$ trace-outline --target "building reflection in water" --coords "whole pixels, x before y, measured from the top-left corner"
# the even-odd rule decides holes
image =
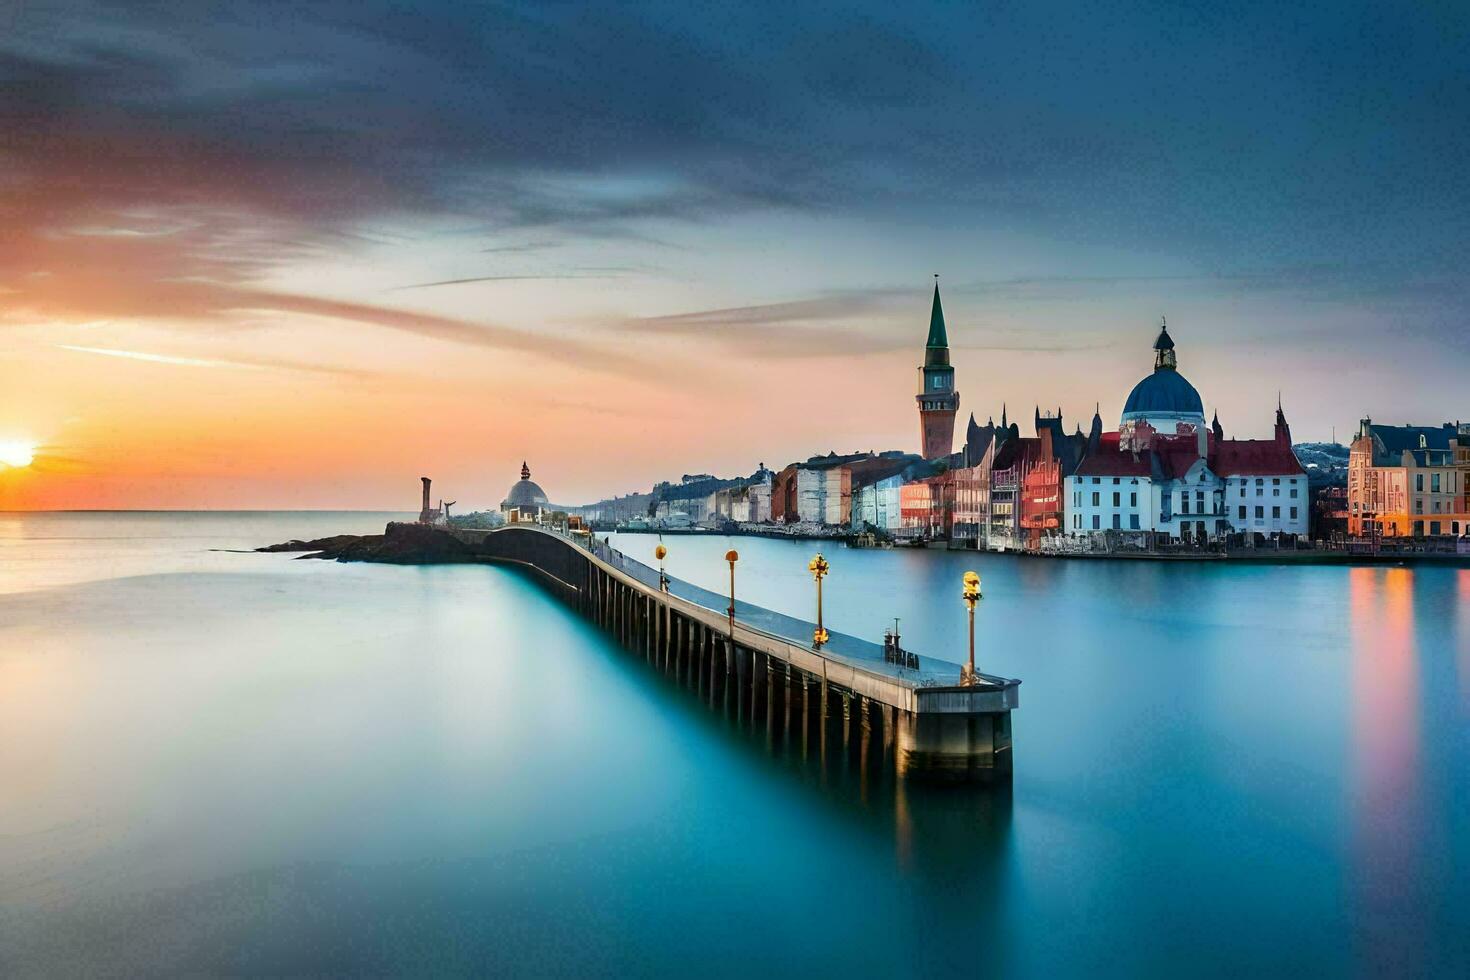
[[[1349,571],[1351,642],[1351,714],[1353,763],[1350,772],[1353,821],[1350,845],[1353,860],[1354,900],[1363,914],[1353,917],[1366,926],[1355,938],[1363,964],[1374,964],[1366,973],[1413,973],[1412,962],[1424,939],[1422,882],[1424,806],[1422,775],[1420,664],[1415,640],[1414,571],[1404,568],[1357,567]]]
[[[1462,706],[1466,715],[1470,715],[1470,569],[1461,569],[1457,572],[1456,589],[1458,597],[1454,629],[1456,639],[1457,659],[1456,667]]]

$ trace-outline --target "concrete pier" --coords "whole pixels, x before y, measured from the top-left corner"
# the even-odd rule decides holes
[[[667,593],[658,588],[658,571],[597,545],[533,526],[513,526],[492,530],[445,529],[483,561],[516,565],[532,570],[551,590],[635,654],[713,706],[719,702],[747,725],[763,727],[769,740],[789,737],[805,756],[814,733],[822,759],[834,752],[865,767],[880,759],[905,778],[1008,783],[1013,771],[1011,713],[1018,705],[1019,680],[982,675],[977,686],[959,687],[960,664],[923,657],[921,670],[885,661],[881,646],[835,633],[821,651],[810,648],[809,630],[801,637],[797,621],[738,601],[733,636],[724,606],[729,601],[674,579]]]

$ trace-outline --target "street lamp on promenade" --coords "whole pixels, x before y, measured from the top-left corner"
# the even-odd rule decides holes
[[[726,552],[725,559],[729,563],[730,575],[730,603],[727,610],[730,636],[733,642],[735,623],[735,566],[739,556],[737,550],[732,549]]]
[[[667,554],[667,548],[660,542],[656,547],[654,551],[655,558],[659,561],[659,585],[660,591],[667,593],[669,590],[669,581],[665,573],[664,566],[664,560]]]
[[[813,575],[816,583],[817,601],[817,621],[813,636],[813,648],[820,649],[829,639],[829,635],[823,626],[822,599],[822,581],[828,573],[830,568],[829,564],[819,552],[809,563],[808,568]]]
[[[980,682],[975,666],[975,611],[977,603],[982,598],[980,575],[974,571],[967,571],[963,578],[963,597],[968,613],[968,661],[962,672],[959,686],[974,686]]]

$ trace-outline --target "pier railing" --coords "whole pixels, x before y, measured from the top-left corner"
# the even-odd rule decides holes
[[[828,657],[849,663],[856,669],[907,680],[920,687],[954,686],[961,674],[961,664],[940,658],[904,651],[908,656],[896,661],[885,646],[856,636],[829,630],[829,639],[821,648]],[[735,604],[737,626],[801,647],[809,645],[816,623],[737,599]],[[597,539],[579,541],[572,535],[569,540],[586,548],[597,557],[650,588],[660,588],[660,571]],[[670,595],[725,618],[730,596],[708,590],[682,579],[665,574]],[[1005,678],[982,674],[981,679],[999,685],[1007,682]]]

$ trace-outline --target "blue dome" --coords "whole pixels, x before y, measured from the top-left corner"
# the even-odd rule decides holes
[[[1201,398],[1194,386],[1175,370],[1168,368],[1159,368],[1139,382],[1130,393],[1123,411],[1123,416],[1173,413],[1203,415],[1203,407]]]

